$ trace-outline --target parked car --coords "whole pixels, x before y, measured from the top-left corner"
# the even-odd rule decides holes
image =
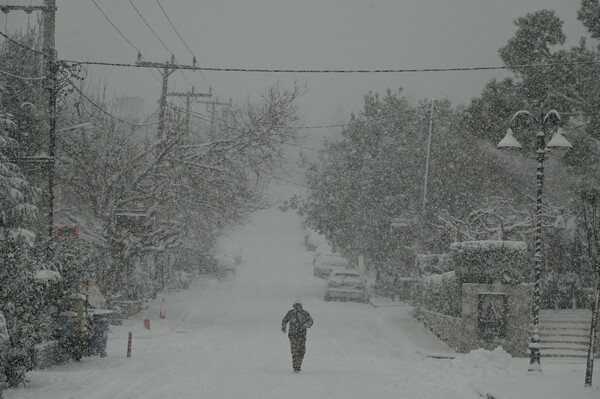
[[[336,299],[343,301],[350,300],[360,301],[368,303],[370,298],[367,289],[366,279],[361,276],[359,272],[349,270],[344,271],[333,271],[329,277],[325,286],[324,299],[328,301]]]
[[[336,269],[340,269],[344,270],[347,269],[349,263],[346,259],[338,255],[328,254],[323,254],[314,260],[314,265],[313,272],[314,276],[322,278],[327,278],[331,274],[332,270]]]

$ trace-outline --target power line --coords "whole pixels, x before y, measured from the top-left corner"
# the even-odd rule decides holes
[[[193,57],[194,60],[197,60],[197,57],[185,41],[182,36],[176,28],[162,5],[159,0],[156,0],[163,13],[171,26],[184,45],[188,50]],[[200,70],[200,74],[203,80],[207,85],[207,86],[211,87],[211,86],[206,79],[203,74]]]
[[[302,145],[294,143],[281,143],[288,146],[291,146],[296,147],[312,151],[317,152],[322,151],[320,150],[315,148]]]
[[[193,52],[184,40],[172,22],[159,0],[157,0],[157,2],[162,11],[166,18],[169,23],[184,45],[186,47],[193,57],[195,57],[195,55]]]
[[[277,128],[306,129],[319,129],[337,127],[342,127],[373,122],[374,121],[382,120],[392,118],[399,115],[416,112],[420,109],[424,109],[424,107],[417,107],[414,108],[370,118],[366,118],[362,120],[355,120],[344,123],[324,125],[300,126],[273,126]],[[196,118],[209,123],[211,119],[221,126],[229,126],[227,121],[221,118],[213,117],[194,111],[190,111],[190,115],[196,117]],[[178,107],[172,104],[168,104],[168,106],[174,109],[186,112],[185,109]]]
[[[148,70],[152,75],[157,82],[162,83],[161,79],[157,77],[152,69],[148,69]]]
[[[527,64],[507,66],[455,67],[442,68],[396,69],[293,69],[261,68],[235,68],[213,67],[206,67],[183,65],[174,65],[179,69],[197,71],[238,72],[267,73],[310,73],[327,74],[325,73],[338,74],[369,73],[418,73],[441,72],[475,71],[494,70],[538,68],[571,65],[591,65],[600,64],[600,60],[594,60],[590,61],[584,61],[562,62],[538,64]],[[135,67],[139,68],[148,67],[152,65],[141,65],[126,63],[117,63],[86,61],[61,60],[70,63],[76,63],[84,65],[99,65],[121,67]]]
[[[121,123],[132,126],[137,127],[144,127],[148,126],[157,125],[159,122],[150,123],[138,124],[125,121],[113,115],[97,104],[81,91],[73,82],[69,81],[70,84],[73,88],[76,91],[93,106],[107,116]]]
[[[150,30],[159,41],[166,49],[172,56],[174,54],[173,53],[166,45],[150,25],[135,5],[132,0],[128,0],[129,2],[143,21]]]
[[[113,27],[126,42],[139,53],[141,53],[141,51],[124,35],[110,19],[107,15],[100,7],[95,0],[91,0],[94,5],[95,5],[105,18]]]
[[[194,86],[193,82],[192,84],[191,82],[183,72],[184,71],[179,70],[179,71],[184,79],[190,86]]]
[[[137,51],[138,54],[141,54],[141,51],[125,36],[111,20],[107,15],[100,7],[95,0],[91,0],[92,2],[105,18],[112,26],[117,32],[133,49]],[[149,70],[150,72],[156,81],[160,82],[160,80],[154,73],[150,68]]]
[[[35,53],[39,54],[43,54],[42,51],[37,50],[24,45],[21,43],[11,38],[7,35],[4,33],[0,32],[0,35],[4,37],[6,39],[22,48]]]

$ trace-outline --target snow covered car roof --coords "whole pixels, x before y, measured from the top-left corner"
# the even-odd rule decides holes
[[[343,266],[347,266],[349,262],[348,261],[348,260],[338,255],[330,254],[323,254],[318,257],[315,261],[315,265],[322,265]]]

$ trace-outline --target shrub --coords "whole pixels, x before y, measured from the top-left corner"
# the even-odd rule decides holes
[[[458,282],[454,272],[451,272],[442,274],[429,276],[419,279],[413,286],[412,296],[414,305],[423,307],[425,309],[434,312],[450,316],[457,317],[461,317],[462,295],[461,286]]]
[[[468,241],[452,243],[450,247],[451,255],[455,266],[457,280],[461,286],[465,283],[491,284],[495,283],[508,284],[517,284],[533,281],[533,271],[529,264],[527,254],[527,246],[525,242],[517,241]]]

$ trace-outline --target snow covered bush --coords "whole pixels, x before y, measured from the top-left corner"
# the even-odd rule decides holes
[[[491,284],[495,283],[508,284],[517,284],[532,281],[532,269],[528,260],[526,243],[519,241],[489,241],[474,241],[456,242],[450,245],[451,255],[456,268],[456,276],[459,284],[468,283]]]
[[[461,317],[462,295],[461,286],[458,282],[454,271],[442,274],[434,275],[423,277],[415,281],[412,291],[412,297],[413,305],[422,307],[427,310],[449,316],[457,317]]]

